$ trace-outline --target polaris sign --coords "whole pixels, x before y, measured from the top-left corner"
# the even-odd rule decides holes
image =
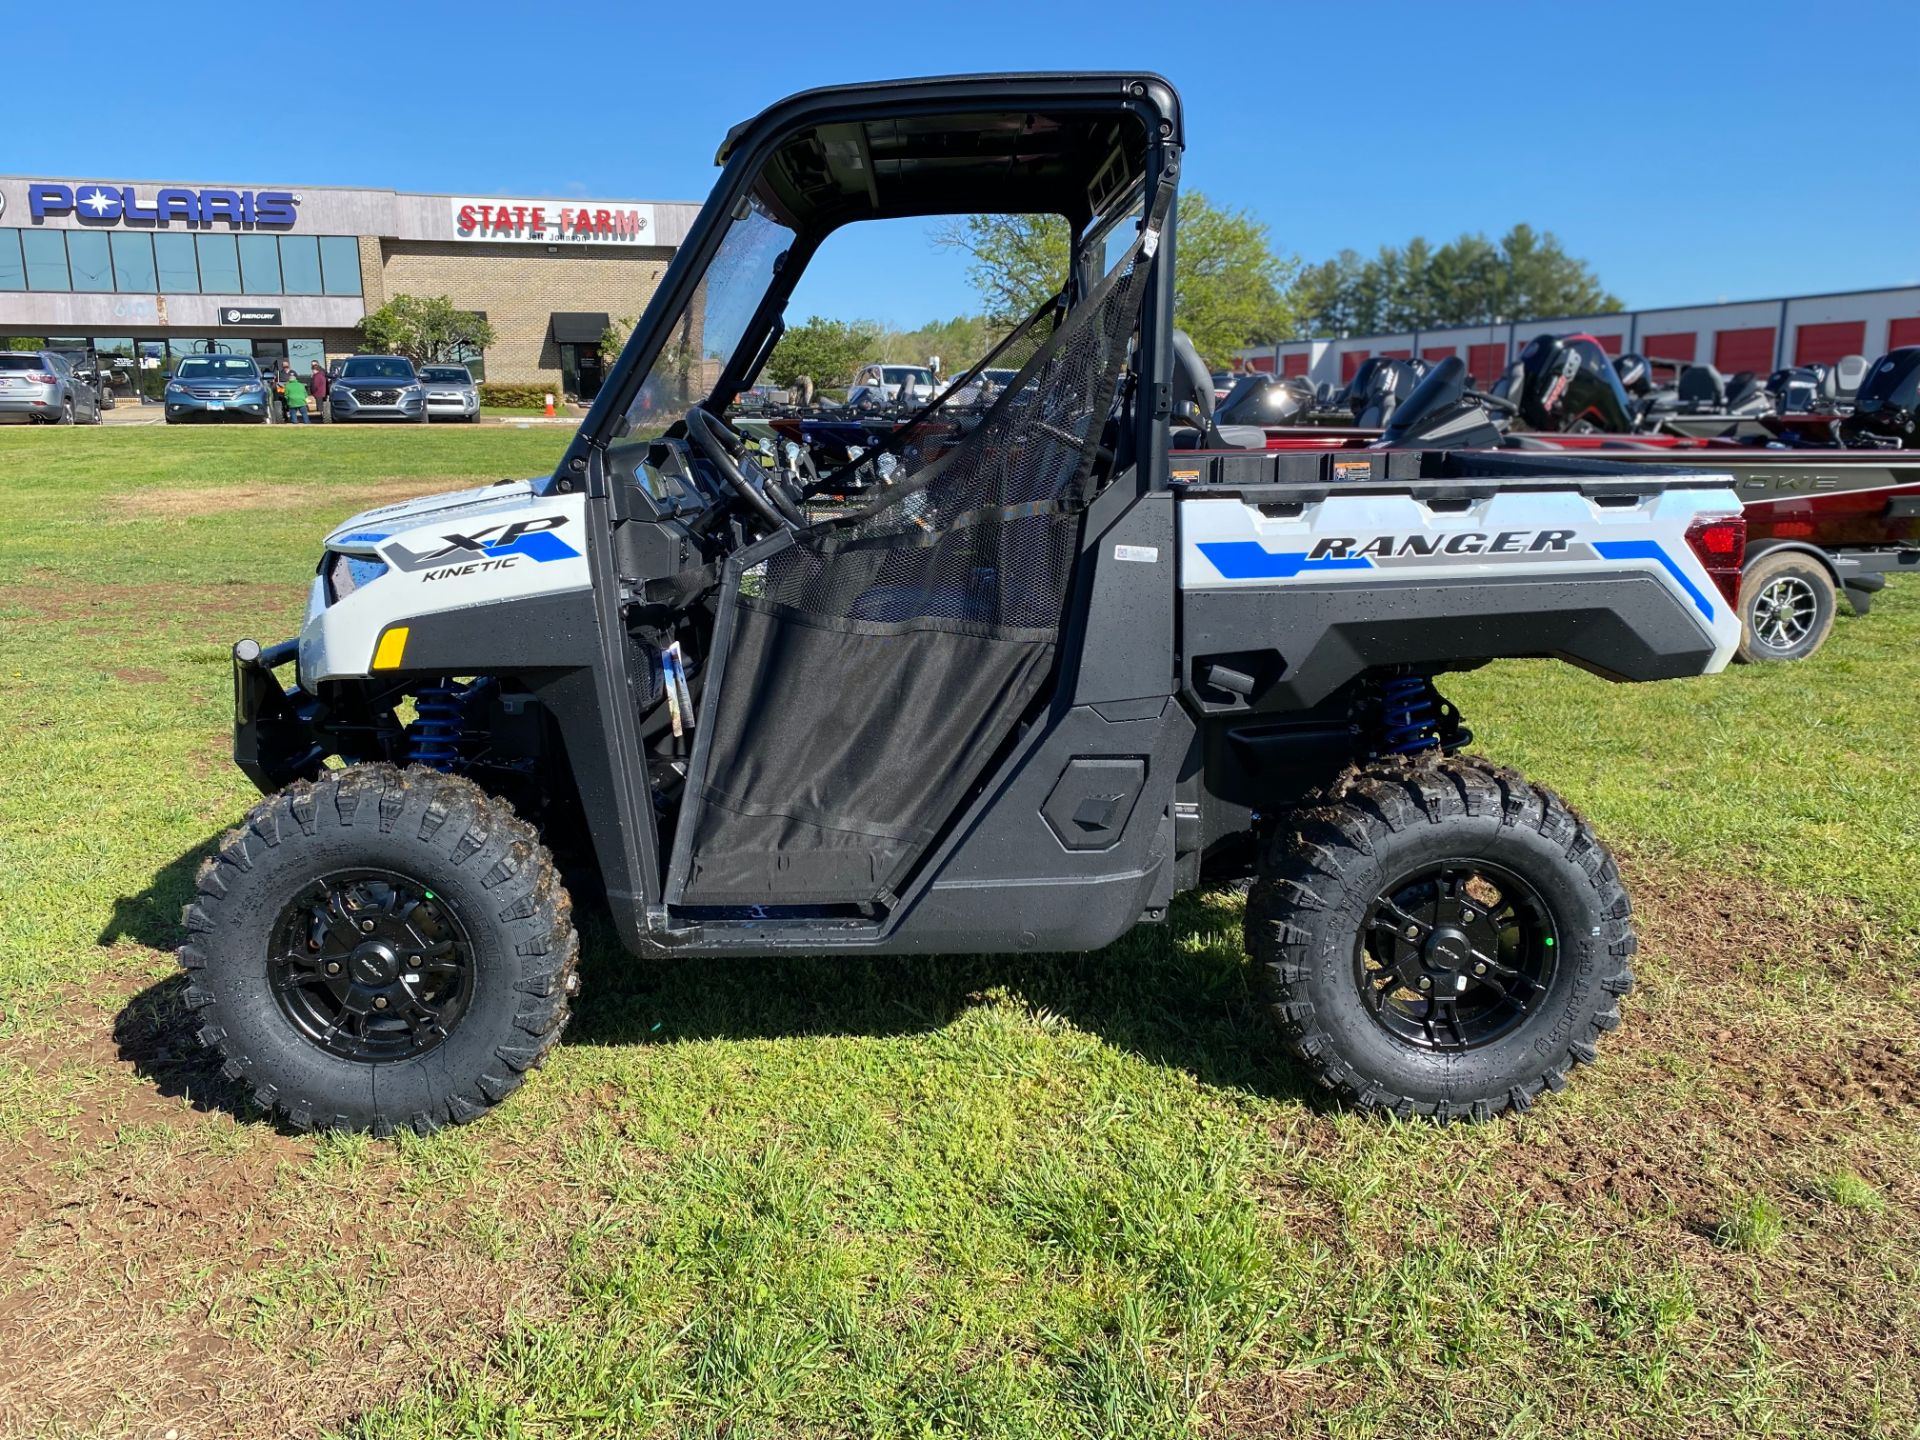
[[[84,224],[108,226],[120,224],[166,227],[177,222],[189,228],[206,228],[222,223],[235,230],[291,228],[297,221],[298,197],[291,192],[165,187],[156,190],[151,204],[140,204],[135,187],[94,183],[75,186],[39,180],[28,185],[28,204],[31,221],[40,225],[50,218],[72,217]]]

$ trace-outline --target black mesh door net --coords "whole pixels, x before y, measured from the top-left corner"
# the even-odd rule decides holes
[[[697,758],[680,827],[679,903],[693,906],[814,905],[884,900],[898,886],[1053,671],[1082,512],[1103,479],[1100,448],[1140,309],[1152,228],[1055,328],[1051,311],[1015,340],[1033,353],[983,416],[934,408],[890,438],[899,463],[887,488],[866,508],[802,531],[758,566],[736,573],[717,699],[710,696],[704,765]]]

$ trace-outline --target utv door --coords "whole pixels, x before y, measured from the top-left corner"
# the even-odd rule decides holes
[[[977,422],[935,409],[898,431],[889,443],[900,463],[885,491],[861,510],[764,542],[734,558],[724,575],[714,646],[667,885],[667,903],[684,907],[857,906],[889,902],[1052,681],[1083,512],[1111,472],[1115,400],[1149,267],[1138,244],[1062,319],[1049,309],[1017,334],[1008,353],[1028,355],[1016,378]]]

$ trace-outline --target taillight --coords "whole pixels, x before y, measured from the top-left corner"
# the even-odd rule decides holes
[[[1744,515],[1736,513],[1701,516],[1692,523],[1686,533],[1687,543],[1729,604],[1737,609],[1746,542],[1747,530]]]
[[[29,373],[26,377],[29,382],[44,385],[53,385],[57,383],[57,377],[51,373]]]

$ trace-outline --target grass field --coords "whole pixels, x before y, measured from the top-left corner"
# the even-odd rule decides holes
[[[322,530],[369,503],[544,469],[565,443],[561,432],[434,429],[0,431],[0,1154],[0,1430],[19,1435],[679,1436],[1914,1435],[1920,1408],[1920,846],[1920,587],[1898,584],[1810,663],[1650,687],[1612,686],[1550,664],[1500,664],[1450,683],[1486,751],[1559,788],[1620,850],[1642,923],[1641,983],[1600,1063],[1531,1114],[1478,1128],[1408,1127],[1322,1110],[1274,1052],[1247,990],[1234,898],[1187,898],[1167,926],[1088,957],[636,965],[592,932],[574,1025],[547,1068],[494,1117],[433,1140],[287,1137],[241,1107],[191,1046],[171,956],[192,871],[251,796],[228,760],[230,641],[293,634]]]

